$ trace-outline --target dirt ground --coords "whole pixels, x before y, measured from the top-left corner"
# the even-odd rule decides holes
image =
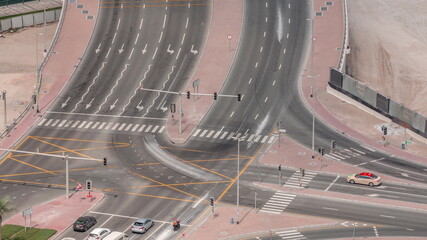
[[[351,51],[347,59],[347,73],[379,92],[403,104],[427,117],[427,98],[423,97],[427,95],[427,80],[425,76],[427,68],[427,14],[427,0],[348,0],[349,30],[349,42]]]
[[[30,101],[36,85],[36,50],[38,58],[38,64],[42,63],[44,56],[44,28],[42,24],[41,26],[23,28],[13,32],[6,32],[0,33],[5,37],[0,39],[0,47],[1,51],[0,58],[0,92],[6,90],[7,116],[8,126],[12,123],[14,119],[18,117]],[[46,48],[49,49],[50,44],[56,29],[57,23],[47,24],[46,31]],[[0,132],[4,131],[4,103],[1,99],[0,106]],[[36,48],[36,40],[38,45]]]

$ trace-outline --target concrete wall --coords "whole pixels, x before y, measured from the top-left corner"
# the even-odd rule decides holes
[[[44,22],[44,12],[41,12],[37,13],[32,13],[16,17],[8,18],[9,19],[0,20],[0,32],[9,30],[15,28],[17,28],[26,27],[45,23]],[[46,11],[46,22],[50,22],[59,21],[61,12],[60,8],[56,10],[52,10]]]

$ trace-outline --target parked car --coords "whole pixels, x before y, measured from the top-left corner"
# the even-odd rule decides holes
[[[109,229],[105,228],[96,228],[89,234],[88,239],[89,240],[99,240],[104,239],[107,235],[111,233],[111,231]]]
[[[128,234],[127,236],[124,232],[120,232],[114,231],[109,234],[109,235],[104,238],[104,240],[128,240]]]
[[[79,217],[74,223],[73,226],[73,230],[76,231],[83,231],[81,232],[87,231],[90,227],[94,226],[97,222],[95,218],[91,216],[81,216],[83,217]]]
[[[131,228],[133,233],[144,233],[154,225],[154,221],[150,219],[145,218],[141,218],[134,222],[134,223]]]
[[[377,186],[381,184],[382,182],[381,177],[378,176],[374,174],[367,172],[361,172],[363,173],[348,175],[347,178],[347,182],[354,184],[355,183],[368,185],[372,187],[373,186]]]

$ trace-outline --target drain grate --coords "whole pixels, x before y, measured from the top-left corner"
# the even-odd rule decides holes
[[[77,5],[78,10],[79,9],[81,9],[85,6],[81,5]]]
[[[326,7],[321,7],[321,11],[327,11],[329,9]]]
[[[88,14],[90,12],[87,10],[82,10],[82,14]]]
[[[323,13],[321,12],[316,12],[316,16],[323,16]]]
[[[87,16],[87,20],[91,20],[94,19],[94,16]]]
[[[333,2],[328,1],[324,3],[326,3],[326,6],[332,6],[333,4]]]

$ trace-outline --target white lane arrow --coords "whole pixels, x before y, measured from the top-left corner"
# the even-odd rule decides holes
[[[86,109],[87,109],[91,106],[94,99],[93,97],[89,104],[86,104]]]
[[[118,100],[117,98],[116,101],[112,104],[114,105],[110,105],[110,109],[111,111],[114,107],[115,109],[116,104]]]
[[[100,49],[101,43],[100,43],[97,49],[95,49],[96,54],[99,53]]]
[[[70,98],[69,96],[66,101],[63,103],[62,102],[61,108],[64,108],[67,104]]]
[[[167,52],[170,54],[173,54],[174,52],[175,51],[170,49],[171,44],[169,44]]]
[[[193,49],[194,47],[194,45],[192,45],[191,52],[192,53],[195,55],[199,52],[198,51]]]
[[[142,99],[138,104],[136,108],[140,111],[144,109],[144,107],[139,105],[142,103]]]
[[[168,110],[168,109],[169,108],[165,107],[164,106],[166,102],[165,101],[160,109],[164,112]]]
[[[145,54],[147,51],[147,44],[145,44],[145,46],[143,50],[142,49],[142,54]]]
[[[124,49],[124,45],[123,43],[121,49],[118,50],[119,52],[120,55],[124,50],[123,47]]]
[[[425,179],[419,178],[418,178],[410,176],[406,173],[400,173],[401,175],[405,177],[414,179],[423,181]]]

